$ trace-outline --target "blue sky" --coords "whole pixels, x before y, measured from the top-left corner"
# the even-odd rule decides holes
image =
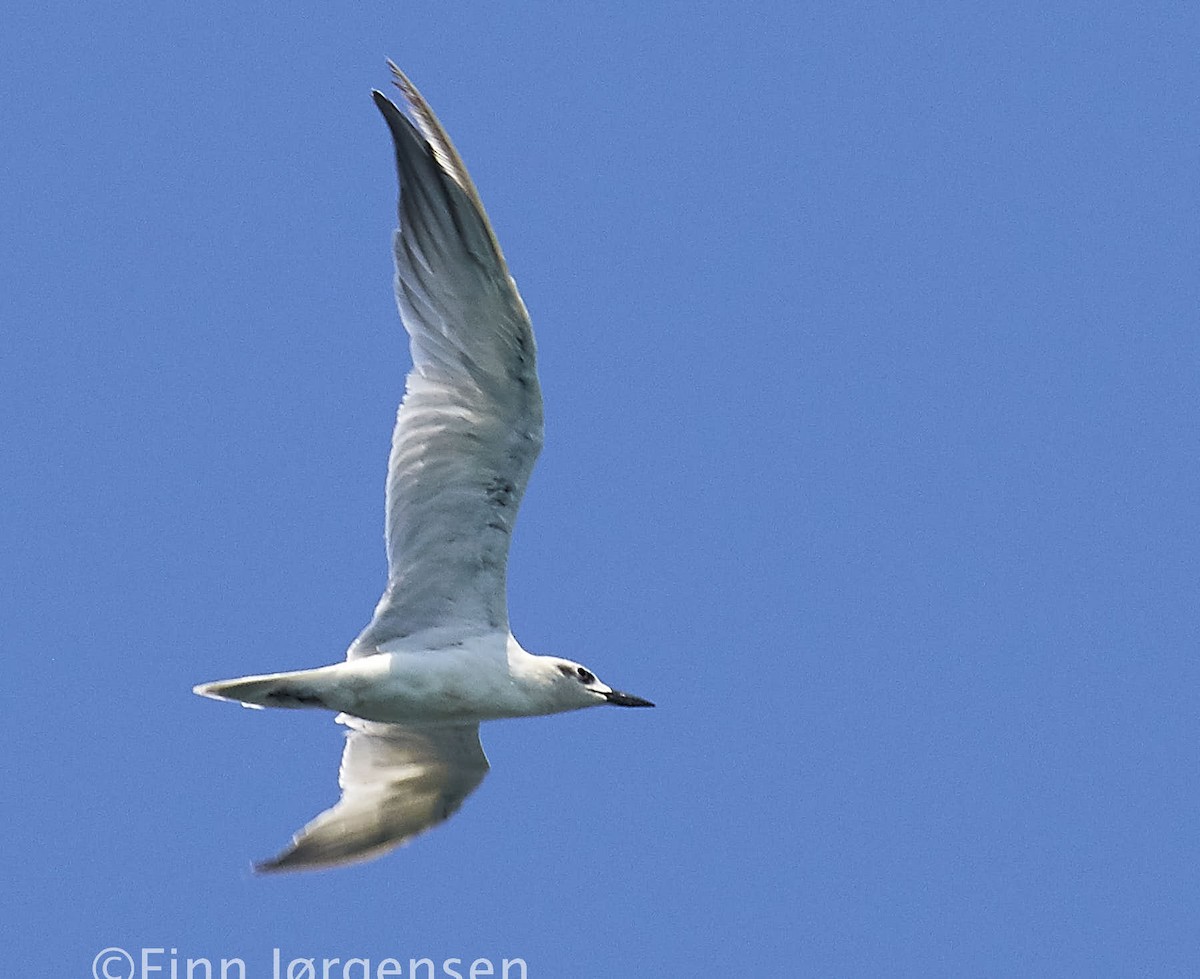
[[[1,33],[0,477],[7,839],[3,914],[11,958],[29,975],[86,977],[101,948],[177,947],[180,957],[243,956],[264,977],[276,946],[288,957],[524,957],[532,977],[1174,974],[1200,969],[1197,469],[1200,17],[1188,4],[688,4],[642,3],[76,4],[16,0]],[[387,132],[368,95],[388,83],[385,56],[408,70],[439,113],[472,171],[534,320],[547,410],[547,443],[520,516],[510,569],[510,617],[525,647],[583,660],[612,683],[658,701],[657,711],[602,710],[484,727],[493,772],[454,820],[394,855],[356,869],[263,880],[248,870],[333,798],[341,734],[321,713],[247,712],[191,696],[194,682],[334,661],[365,622],[383,584],[382,486],[386,447],[408,356],[389,290],[395,180]]]

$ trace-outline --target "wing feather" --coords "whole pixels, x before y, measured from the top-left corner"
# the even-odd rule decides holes
[[[413,365],[394,429],[387,481],[386,534],[389,579],[372,621],[349,649],[350,658],[373,654],[384,643],[436,628],[444,638],[507,628],[506,571],[508,550],[517,511],[543,439],[542,402],[536,371],[536,350],[529,318],[472,183],[454,147],[420,93],[393,64],[393,73],[416,125],[379,91],[372,94],[392,133],[400,185],[399,226],[394,239],[396,303],[409,338]]]
[[[449,818],[483,779],[490,768],[479,739],[478,725],[414,726],[375,723],[342,715],[338,720],[350,727],[339,774],[342,799],[306,825],[280,855],[255,866],[261,872],[315,869],[363,861],[383,854]]]

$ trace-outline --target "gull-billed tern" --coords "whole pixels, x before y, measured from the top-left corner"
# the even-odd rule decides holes
[[[614,689],[576,661],[526,652],[510,632],[506,604],[506,566],[514,520],[543,439],[543,413],[531,323],[473,184],[458,154],[430,107],[405,75],[389,62],[409,115],[378,91],[371,93],[393,137],[400,185],[398,229],[394,236],[396,300],[410,343],[412,365],[394,429],[386,487],[387,585],[369,624],[350,646],[344,661],[319,668],[206,683],[195,687],[196,694],[257,707],[320,708],[338,712],[337,720],[349,729],[340,770],[341,800],[300,830],[289,847],[257,869],[275,871],[325,867],[374,858],[448,818],[481,782],[489,767],[478,736],[480,721],[563,712],[599,705],[653,706],[649,701]]]

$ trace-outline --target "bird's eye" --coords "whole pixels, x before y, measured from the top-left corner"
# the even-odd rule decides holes
[[[580,680],[586,684],[590,684],[596,681],[596,676],[583,667],[577,667],[577,674]]]

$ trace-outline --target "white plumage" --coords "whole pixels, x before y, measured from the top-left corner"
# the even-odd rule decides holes
[[[576,662],[526,653],[509,631],[506,601],[506,566],[511,534],[525,487],[543,441],[542,403],[530,320],[468,173],[433,112],[403,72],[390,65],[413,121],[379,91],[372,94],[393,136],[400,184],[399,226],[394,239],[397,302],[413,359],[392,440],[386,491],[387,584],[370,623],[350,646],[345,661],[321,668],[207,683],[194,688],[201,695],[257,706],[331,709],[350,728],[340,771],[341,801],[300,830],[290,847],[258,869],[285,870],[328,866],[377,856],[449,817],[489,770],[478,736],[479,721],[565,711],[602,704],[651,707],[650,702],[613,690]]]

